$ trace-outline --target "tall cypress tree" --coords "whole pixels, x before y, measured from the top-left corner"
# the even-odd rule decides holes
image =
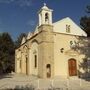
[[[14,43],[11,37],[8,33],[4,32],[6,33],[2,33],[0,36],[0,69],[1,73],[8,73],[12,71],[14,71],[14,65],[15,59],[14,61],[15,53]]]

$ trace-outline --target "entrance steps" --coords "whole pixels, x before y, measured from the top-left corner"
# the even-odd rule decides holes
[[[17,74],[19,75],[13,75],[10,79],[10,76],[8,79],[8,77],[0,79],[0,89],[5,90],[5,88],[13,88],[17,86],[23,87],[22,86],[24,87],[28,85],[31,86],[29,85],[33,85],[36,89],[35,90],[39,89],[40,90],[49,90],[44,88],[52,88],[50,87],[59,88],[63,88],[61,89],[55,89],[58,90],[66,90],[67,87],[68,89],[69,90],[90,90],[90,81],[86,81],[77,77],[73,77],[67,78],[57,77],[50,79],[43,79],[37,78],[37,77],[32,75],[32,76],[23,75]]]

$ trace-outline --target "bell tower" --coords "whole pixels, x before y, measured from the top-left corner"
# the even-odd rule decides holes
[[[39,33],[38,36],[40,40],[39,49],[38,48],[40,55],[39,57],[38,55],[39,61],[41,64],[38,65],[39,72],[38,73],[40,77],[47,78],[52,78],[54,75],[54,41],[53,32],[52,17],[52,11],[54,10],[49,9],[46,5],[44,2],[44,6],[40,9],[38,13],[39,17],[39,25],[38,29]]]
[[[46,3],[44,3],[44,6],[40,9],[38,13],[39,17],[39,26],[44,25],[52,25],[52,12],[53,10],[48,8],[46,5]]]

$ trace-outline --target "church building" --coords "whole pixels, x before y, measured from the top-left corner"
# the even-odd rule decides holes
[[[72,49],[78,45],[79,45],[78,40],[79,37],[87,37],[87,35],[79,26],[75,24],[73,20],[68,17],[65,18],[59,21],[53,23],[52,20],[53,17],[52,16],[53,10],[48,8],[45,3],[44,5],[38,12],[38,24],[36,27],[35,31],[32,33],[28,33],[27,37],[23,37],[21,44],[21,46],[15,50],[15,72],[19,74],[34,75],[41,78],[46,78],[63,77],[70,77],[74,76],[78,77],[79,76],[79,72],[77,71],[85,72],[79,66],[80,62],[82,62],[82,61],[85,56],[84,54],[80,54],[79,51]]]

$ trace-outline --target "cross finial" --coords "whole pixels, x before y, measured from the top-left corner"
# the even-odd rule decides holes
[[[46,3],[44,3],[44,6],[46,6]]]

